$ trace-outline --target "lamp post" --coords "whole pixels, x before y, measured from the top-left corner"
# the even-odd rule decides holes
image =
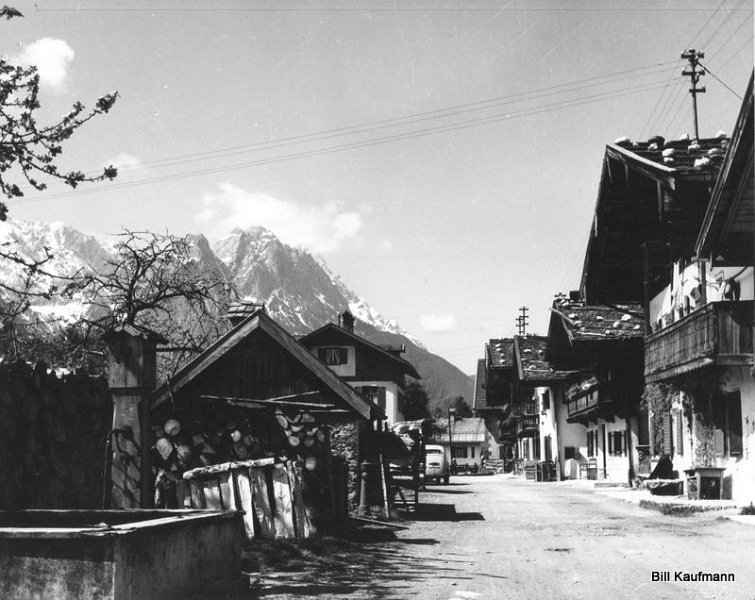
[[[453,441],[452,436],[453,424],[452,419],[455,415],[456,411],[456,407],[449,407],[448,412],[448,421],[449,443],[449,455],[452,468],[454,464],[453,448],[452,443]],[[453,469],[454,473],[455,475],[455,469]]]

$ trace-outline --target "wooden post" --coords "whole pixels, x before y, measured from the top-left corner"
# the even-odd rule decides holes
[[[114,408],[112,432],[111,495],[111,508],[151,508],[153,501],[153,480],[150,456],[151,438],[150,415],[150,398],[156,382],[156,344],[165,341],[155,334],[126,323],[107,333],[104,338],[108,346],[108,382],[113,398]]]

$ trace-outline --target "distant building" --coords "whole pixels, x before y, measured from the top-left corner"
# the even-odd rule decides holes
[[[435,442],[450,450],[451,457],[456,463],[459,468],[480,467],[483,459],[489,458],[491,445],[495,441],[487,430],[484,419],[472,417],[451,417],[451,435],[449,439],[448,430],[448,421],[444,419],[439,421],[445,425],[444,432],[435,437]]]
[[[406,377],[421,378],[413,365],[400,356],[405,352],[405,346],[387,346],[375,344],[354,333],[354,317],[348,310],[339,315],[339,324],[329,323],[298,340],[335,373],[367,399],[385,411],[385,420],[388,425],[404,420],[404,404]]]

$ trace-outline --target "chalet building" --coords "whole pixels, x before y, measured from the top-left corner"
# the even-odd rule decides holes
[[[584,428],[578,424],[566,423],[564,397],[567,386],[576,373],[568,371],[555,371],[545,357],[549,339],[543,336],[529,335],[527,336],[514,336],[514,355],[517,368],[517,388],[525,408],[517,424],[520,437],[527,438],[527,430],[537,431],[537,436],[532,438],[533,456],[528,458],[526,446],[522,447],[522,458],[528,460],[539,459],[541,465],[540,478],[548,481],[569,477],[569,473],[564,471],[567,460],[575,458],[568,448],[576,447],[584,437]]]
[[[201,455],[204,465],[238,459],[240,450],[247,459],[283,454],[317,467],[318,481],[327,481],[329,477],[343,478],[343,503],[353,509],[358,502],[359,480],[359,463],[367,453],[374,424],[384,418],[383,410],[359,394],[313,355],[260,308],[235,307],[231,314],[234,327],[154,391],[152,405],[153,421],[173,417],[183,423],[182,429],[199,422],[203,429],[195,433],[202,449],[216,436],[217,446]],[[317,447],[289,437],[278,425],[278,416],[285,422],[289,416],[300,422],[302,410],[318,425],[326,430],[328,454],[325,458],[312,454]],[[240,428],[242,422],[249,421],[255,442],[250,449],[243,448],[243,441],[227,438],[229,431]]]
[[[376,405],[385,412],[385,424],[390,425],[404,420],[404,404],[406,377],[421,378],[413,365],[400,356],[405,352],[405,345],[394,346],[377,345],[354,333],[354,317],[348,310],[339,315],[339,324],[330,323],[301,338],[300,343],[307,348],[334,373],[344,380],[370,402]]]
[[[651,316],[651,302],[673,281],[672,262],[694,255],[695,242],[730,141],[724,134],[714,138],[695,140],[683,139],[672,141],[656,136],[645,142],[633,142],[624,138],[606,146],[598,194],[579,292],[572,299],[576,305],[555,306],[551,324],[558,333],[571,326],[568,321],[585,323],[586,316],[577,311],[579,303],[588,311],[595,310],[594,318],[603,317],[591,333],[600,334],[600,325],[615,322],[624,330],[626,324],[635,323],[617,340],[612,327],[603,327],[603,339],[598,335],[569,338],[564,332],[554,341],[554,365],[568,358],[562,351],[571,343],[585,351],[583,365],[573,365],[585,369],[584,381],[568,393],[567,402],[592,414],[599,409],[601,398],[616,405],[615,393],[621,393],[621,412],[611,414],[608,421],[588,421],[588,455],[597,462],[598,474],[619,480],[649,470],[648,450],[657,449],[645,427],[646,420],[640,409],[640,389],[643,383],[645,353],[641,346],[641,333],[647,335],[657,323],[657,315]],[[628,454],[620,461],[610,459],[612,446],[614,454],[622,430]],[[626,385],[615,385],[623,379]]]
[[[651,424],[656,427],[655,452],[672,456],[675,469],[693,474],[695,470],[717,468],[723,471],[723,490],[714,490],[744,506],[755,501],[755,384],[753,376],[753,318],[755,290],[753,241],[755,237],[753,178],[753,83],[752,77],[731,138],[726,145],[726,152],[705,213],[685,253],[671,256],[665,265],[667,276],[651,288],[648,309],[652,331],[645,340],[645,373],[649,396],[653,402]]]
[[[513,341],[516,376],[513,397],[513,412],[516,417],[516,428],[518,440],[518,455],[522,461],[524,475],[530,478],[549,481],[560,478],[563,461],[565,457],[563,450],[563,439],[569,439],[566,424],[558,423],[559,405],[563,405],[563,395],[567,382],[573,374],[567,371],[555,371],[546,360],[547,337],[529,335],[527,336],[514,336]]]
[[[516,370],[513,338],[491,339],[485,346],[485,358],[478,361],[478,366],[475,383],[475,393],[473,405],[474,416],[483,419],[497,446],[497,450],[491,451],[491,458],[503,459],[505,471],[510,471],[513,467],[516,456],[517,439],[516,434],[516,424],[511,413],[511,402]]]
[[[436,442],[446,449],[450,449],[450,455],[455,462],[458,468],[464,470],[477,469],[481,467],[483,459],[490,457],[491,444],[495,441],[487,429],[484,419],[473,417],[451,417],[451,435],[449,439],[447,426],[445,432],[436,437]]]
[[[643,344],[645,325],[641,304],[610,305],[587,305],[574,294],[570,299],[559,295],[552,305],[546,356],[550,364],[560,369],[575,371],[579,374],[565,390],[564,405],[557,422],[563,427],[560,441],[565,459],[565,476],[609,480],[621,483],[630,483],[637,473],[640,457],[636,446],[647,444],[647,417],[641,408],[643,385]]]

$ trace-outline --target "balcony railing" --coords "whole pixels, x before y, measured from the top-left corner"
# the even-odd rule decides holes
[[[598,405],[600,396],[599,392],[596,390],[595,392],[577,397],[567,403],[567,412],[569,417],[582,413]]]
[[[517,423],[517,433],[520,434],[535,432],[538,430],[539,420],[537,416],[522,416]]]
[[[753,301],[711,302],[662,330],[652,334],[645,339],[645,377],[648,382],[660,381],[699,368],[710,365],[727,365],[744,366],[753,364]]]

